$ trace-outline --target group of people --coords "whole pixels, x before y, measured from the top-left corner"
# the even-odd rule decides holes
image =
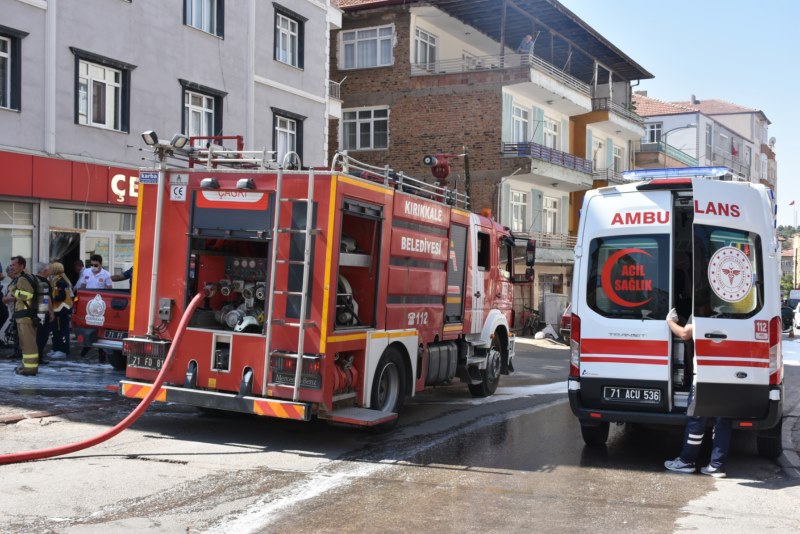
[[[48,363],[45,357],[56,358],[70,356],[70,327],[74,290],[82,288],[94,289],[111,288],[112,282],[131,278],[132,269],[113,277],[102,265],[103,257],[94,253],[90,258],[90,265],[86,269],[81,260],[77,260],[73,267],[77,275],[74,287],[66,272],[62,263],[56,262],[48,264],[40,262],[36,267],[36,274],[32,275],[28,269],[26,259],[21,256],[13,256],[5,272],[11,279],[0,310],[12,309],[12,316],[16,324],[18,346],[22,356],[22,365],[16,368],[17,375],[36,376],[40,364]],[[52,336],[52,350],[45,355],[44,349]],[[0,328],[5,322],[8,316],[0,317]],[[0,281],[4,278],[0,264]]]

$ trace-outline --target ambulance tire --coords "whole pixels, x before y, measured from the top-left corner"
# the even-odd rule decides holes
[[[381,433],[391,430],[396,426],[404,403],[406,379],[405,367],[402,353],[395,347],[391,346],[386,349],[379,362],[372,387],[370,408],[383,412],[397,413],[398,417],[388,422],[370,427],[371,432]]]
[[[127,361],[126,357],[123,355],[122,351],[113,351],[108,354],[108,363],[116,370],[126,370]]]
[[[605,446],[609,433],[610,425],[608,422],[604,422],[597,425],[586,425],[581,422],[581,434],[586,445],[592,447],[601,447]]]
[[[762,434],[757,435],[756,442],[758,454],[763,458],[774,459],[781,455],[782,451],[782,419],[776,426]]]
[[[482,381],[477,384],[469,384],[468,387],[470,392],[473,397],[487,397],[492,395],[496,392],[500,378],[503,354],[506,351],[504,339],[501,334],[496,334],[493,339],[487,364],[487,368],[481,371]]]

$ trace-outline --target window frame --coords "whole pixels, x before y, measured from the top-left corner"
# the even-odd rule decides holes
[[[394,65],[394,51],[395,31],[394,24],[388,24],[388,25],[374,26],[359,28],[347,31],[341,31],[339,35],[340,65],[340,70],[349,70],[386,67]],[[365,65],[359,64],[358,55],[358,44],[375,39],[376,42],[376,63],[373,65]],[[389,56],[388,61],[382,62],[381,46],[387,40],[389,44]],[[353,64],[348,66],[347,51],[347,46],[353,46]],[[359,38],[359,33],[368,32],[374,30],[377,36],[366,38]],[[389,35],[381,36],[381,30],[390,29]],[[354,36],[352,40],[347,40],[350,35]]]
[[[215,130],[208,135],[215,136],[223,135],[223,101],[228,93],[183,79],[178,79],[181,86],[181,132],[190,137],[191,135],[188,128],[186,112],[186,97],[187,93],[192,93],[201,95],[207,98],[212,98],[214,102],[213,129]]]
[[[561,204],[558,198],[545,195],[543,196],[542,213],[542,232],[546,234],[558,234],[560,229],[560,214]],[[548,203],[553,204],[548,207]],[[552,229],[548,228],[552,225]]]
[[[648,123],[646,133],[647,143],[659,143],[661,140],[663,128],[663,123],[659,122],[657,123]]]
[[[279,155],[278,151],[279,147],[279,128],[279,121],[284,120],[293,122],[295,126],[294,137],[295,135],[295,147],[293,151],[296,152],[302,163],[303,155],[303,127],[304,121],[307,117],[283,109],[272,107],[271,110],[273,114],[272,129],[272,149],[274,152],[277,163],[282,164],[282,160],[283,156]]]
[[[224,0],[184,0],[183,17],[183,24],[208,34],[216,36],[220,38],[224,38]],[[205,2],[210,2],[213,6],[213,21],[206,25],[205,16],[201,13],[202,22],[200,22],[201,26],[195,25],[193,19],[195,18],[193,9],[195,5],[202,6]],[[206,26],[210,27],[213,23],[214,28],[208,30]]]
[[[543,120],[543,129],[544,135],[543,140],[546,147],[557,150],[560,150],[560,138],[558,128],[560,122],[550,117],[545,116]]]
[[[437,58],[438,38],[437,36],[427,31],[420,28],[415,28],[414,45],[414,66],[428,70],[434,70]],[[420,56],[423,52],[426,57],[423,62]]]
[[[273,28],[274,34],[273,59],[278,62],[300,69],[304,69],[305,33],[305,25],[308,19],[297,13],[277,3],[273,2],[274,11],[275,11]],[[281,58],[280,48],[282,31],[279,26],[279,22],[281,18],[285,19],[296,24],[297,28],[296,33],[296,39],[295,62],[287,61]]]
[[[0,109],[19,111],[21,110],[21,98],[22,94],[21,85],[21,69],[22,65],[21,60],[21,41],[29,34],[0,24],[0,38],[8,42],[8,50],[5,56],[7,61],[5,94],[7,95],[6,102],[0,101]]]
[[[516,104],[512,104],[512,138],[513,142],[519,144],[528,143],[532,140],[529,134],[530,128],[530,110]]]
[[[388,150],[390,142],[390,119],[391,115],[389,106],[375,106],[369,107],[342,109],[341,130],[341,145],[343,150]],[[375,124],[379,122],[385,122],[386,140],[385,146],[376,146],[375,140],[376,134]],[[369,146],[361,146],[362,134],[362,126],[367,124],[369,125],[369,133],[370,141]],[[355,146],[349,146],[347,132],[347,127],[350,123],[355,125]],[[375,117],[375,111],[386,111],[386,117]],[[355,120],[349,120],[346,118],[348,113],[356,113]],[[370,112],[370,117],[362,119],[360,114]]]
[[[69,47],[75,58],[74,73],[74,105],[73,116],[75,124],[85,126],[126,133],[130,133],[130,104],[131,82],[131,73],[137,66],[73,47]],[[91,121],[87,112],[87,122],[82,122],[80,110],[81,101],[80,82],[82,76],[80,71],[82,63],[92,66],[119,72],[120,76],[119,87],[119,108],[116,112],[119,122],[119,127],[108,126],[108,121],[101,123]],[[86,100],[87,108],[91,105],[91,93],[89,93]]]
[[[625,170],[623,166],[624,157],[623,151],[623,147],[615,145],[613,145],[613,171],[616,173],[620,173]]]
[[[527,215],[528,193],[511,189],[509,197],[509,212],[510,219],[509,221],[512,232],[525,232],[527,223]]]

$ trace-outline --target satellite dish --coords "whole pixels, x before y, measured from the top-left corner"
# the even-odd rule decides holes
[[[770,138],[768,143],[771,148],[775,146],[776,142],[776,138],[774,136]]]

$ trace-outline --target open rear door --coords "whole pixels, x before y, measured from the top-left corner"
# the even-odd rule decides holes
[[[772,215],[762,193],[746,184],[693,178],[694,207],[693,240],[694,270],[694,296],[695,396],[688,414],[702,416],[723,416],[739,418],[763,417],[767,414],[769,399],[770,327],[771,306],[765,306],[765,298],[778,298],[768,293],[778,274],[765,271],[765,262],[771,246]]]

